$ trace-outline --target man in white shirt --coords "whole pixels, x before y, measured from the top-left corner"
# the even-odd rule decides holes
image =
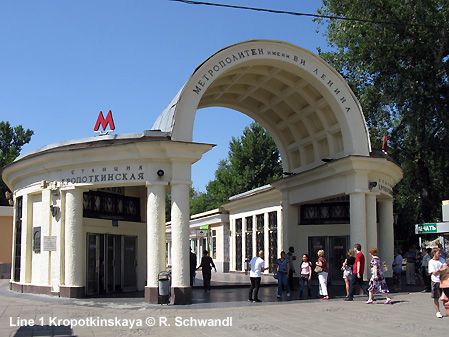
[[[248,301],[251,302],[262,302],[258,297],[259,290],[261,281],[261,272],[269,268],[269,267],[264,268],[264,259],[263,261],[264,253],[262,249],[257,256],[259,257],[253,257],[250,262],[250,266],[251,268],[250,272],[251,288],[250,286]],[[253,289],[254,291],[254,298],[253,295]]]
[[[441,248],[433,248],[431,252],[432,258],[429,262],[428,267],[428,271],[431,277],[431,296],[434,300],[434,303],[436,311],[436,317],[441,318],[443,317],[439,309],[439,299],[441,295],[440,292],[440,274],[443,270],[448,268],[445,260],[441,256]]]

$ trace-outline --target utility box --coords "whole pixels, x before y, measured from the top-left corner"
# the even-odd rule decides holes
[[[169,304],[170,300],[171,289],[170,274],[169,272],[163,271],[158,274],[158,304]]]

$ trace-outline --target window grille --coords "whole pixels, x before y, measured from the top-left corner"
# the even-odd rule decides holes
[[[253,255],[253,243],[252,245],[253,237],[253,218],[251,217],[246,217],[246,224],[245,241],[246,245],[245,246],[245,251],[246,261],[248,261],[248,262],[252,259]]]
[[[235,228],[236,250],[236,256],[235,254],[236,260],[236,270],[242,270],[242,219],[237,219],[235,220],[235,224],[236,230]]]
[[[21,262],[21,250],[22,228],[22,219],[23,197],[17,197],[15,201],[16,208],[15,227],[15,234],[14,257],[14,271],[13,280],[16,282],[20,282]]]
[[[349,203],[330,203],[316,204],[302,205],[301,208],[300,225],[320,224],[336,224],[349,223],[350,219],[350,214]]]
[[[95,191],[90,191],[83,194],[83,216],[89,218],[95,218],[128,221],[139,222],[141,221],[140,210],[140,198],[126,196]]]
[[[277,255],[277,213],[276,211],[268,213],[269,219],[269,273],[274,272],[276,263]]]

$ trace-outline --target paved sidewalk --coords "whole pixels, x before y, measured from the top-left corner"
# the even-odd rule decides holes
[[[393,294],[393,305],[384,305],[384,296],[376,296],[377,301],[371,305],[365,305],[366,296],[357,296],[353,302],[345,302],[341,296],[325,302],[319,299],[299,300],[297,291],[293,292],[292,301],[284,297],[281,302],[276,299],[276,288],[271,286],[261,288],[260,296],[264,303],[250,303],[246,301],[248,290],[244,285],[242,276],[240,283],[243,287],[216,287],[208,294],[198,287],[193,290],[194,304],[185,306],[166,306],[146,304],[141,297],[65,299],[42,295],[22,294],[11,292],[7,280],[0,280],[0,336],[182,336],[283,336],[287,335],[304,336],[350,336],[355,320],[358,325],[357,336],[447,336],[449,331],[449,318],[436,319],[430,294],[421,292]],[[217,273],[212,276],[217,283],[220,277]],[[337,291],[331,288],[330,294]],[[26,326],[33,322],[35,326]],[[63,325],[72,323],[72,327]]]

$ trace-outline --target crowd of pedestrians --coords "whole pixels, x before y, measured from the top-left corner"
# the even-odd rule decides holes
[[[400,249],[394,250],[394,259],[392,264],[393,280],[393,286],[397,290],[401,290],[401,276],[404,258],[406,262],[406,281],[408,286],[416,285],[417,281],[424,285],[424,291],[429,292],[433,300],[437,318],[443,317],[440,308],[440,300],[449,318],[449,270],[446,260],[446,253],[441,247],[417,249],[412,245],[402,257]],[[371,260],[369,264],[371,273],[368,285],[364,284],[363,277],[365,270],[365,259],[361,245],[357,243],[354,248],[349,250],[341,268],[346,290],[346,301],[353,301],[357,285],[368,297],[366,304],[374,303],[374,294],[385,294],[385,304],[393,304],[384,274],[388,270],[388,266],[381,260],[375,247],[368,249]],[[329,265],[326,259],[324,250],[320,249],[317,253],[317,259],[314,265],[307,254],[303,254],[299,269],[299,299],[306,299],[306,286],[308,298],[312,298],[312,277],[315,272],[318,280],[318,297],[324,300],[329,300],[329,295],[327,285],[329,269]],[[291,300],[291,295],[295,285],[293,281],[296,271],[293,263],[296,259],[293,247],[289,247],[288,254],[282,251],[274,266],[273,276],[278,282],[277,298],[281,299],[285,290],[287,298]],[[270,267],[265,267],[264,253],[262,249],[249,263],[250,271],[250,286],[248,298],[248,302],[261,302],[258,295],[261,283],[262,273]],[[211,272],[212,268],[216,269],[213,261],[208,252],[204,250],[200,265],[196,268],[196,255],[191,251],[190,267],[190,283],[193,287],[195,276],[195,271],[201,269],[203,274],[204,290],[210,291]]]

